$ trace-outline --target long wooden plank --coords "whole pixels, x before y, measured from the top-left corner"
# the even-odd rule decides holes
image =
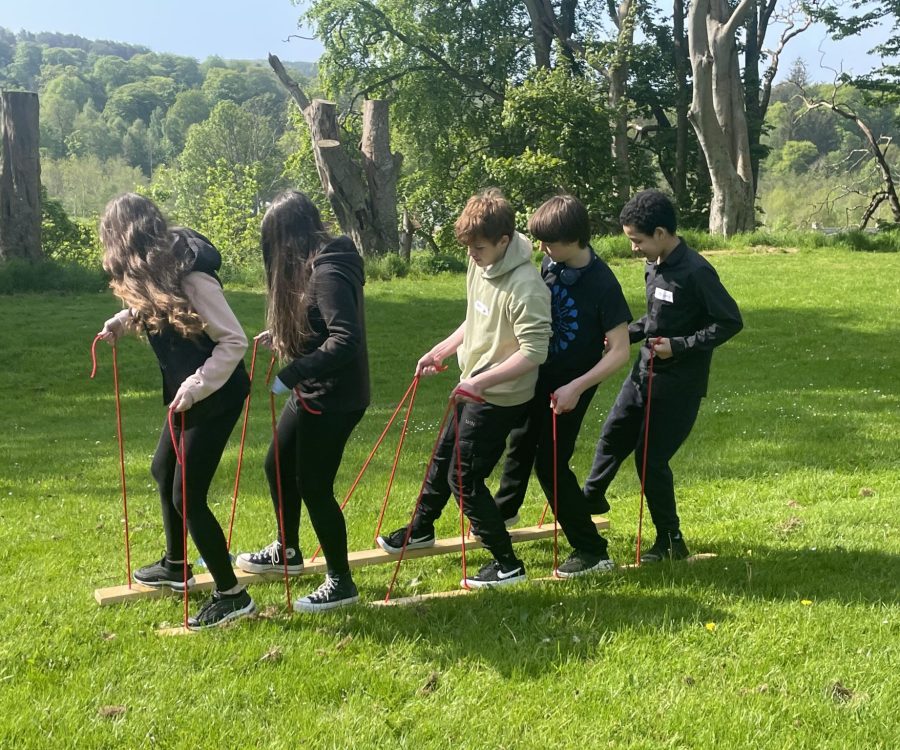
[[[126,585],[96,589],[93,594],[99,606],[105,606],[139,600],[172,596],[182,596],[181,592],[175,592],[167,588],[156,589],[133,583],[130,588]],[[414,559],[461,552],[462,546],[460,536],[438,539],[432,547],[407,551],[403,559]],[[377,548],[351,552],[348,557],[351,569],[373,565],[395,563],[398,557]],[[535,526],[508,530],[513,544],[553,537],[553,523],[546,523],[541,527]],[[239,582],[243,584],[281,580],[282,573],[255,574],[235,569],[235,574]],[[196,584],[190,591],[210,590],[215,586],[212,577],[209,573],[195,575]],[[306,562],[301,575],[322,574],[326,568],[324,560],[320,558],[313,562]],[[471,537],[465,542],[466,550],[483,548],[483,544],[476,538]],[[596,516],[592,519],[599,530],[608,529],[609,523],[604,517]]]

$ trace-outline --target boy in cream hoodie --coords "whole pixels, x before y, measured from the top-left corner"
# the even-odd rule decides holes
[[[419,360],[415,374],[428,377],[444,369],[442,361],[456,352],[462,379],[451,394],[458,416],[460,465],[457,470],[454,422],[448,420],[429,472],[411,528],[403,527],[377,540],[381,547],[391,553],[399,553],[408,534],[407,550],[434,545],[434,524],[453,491],[459,501],[460,489],[457,478],[461,475],[463,509],[494,560],[460,583],[472,587],[496,586],[525,580],[525,566],[516,556],[502,517],[485,482],[503,453],[508,433],[523,421],[534,393],[539,367],[547,357],[550,334],[550,293],[531,261],[532,244],[515,230],[513,209],[498,190],[492,189],[470,199],[455,225],[457,239],[468,247],[467,308],[465,321]]]

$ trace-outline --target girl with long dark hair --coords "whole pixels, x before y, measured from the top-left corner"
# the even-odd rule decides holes
[[[332,488],[347,441],[369,405],[370,392],[363,295],[364,269],[361,256],[348,236],[333,237],[324,226],[318,210],[305,194],[288,190],[275,198],[262,221],[262,250],[268,285],[267,319],[268,329],[257,337],[272,348],[286,364],[274,380],[273,393],[291,393],[278,422],[277,435],[285,534],[258,552],[238,555],[237,566],[250,573],[282,572],[286,558],[288,573],[297,574],[304,568],[299,539],[301,499],[304,503],[321,546],[327,563],[327,578],[318,589],[294,602],[296,611],[320,611],[358,602],[358,593],[348,565],[346,525]],[[273,444],[266,459],[265,468],[277,517],[278,509],[278,481]]]

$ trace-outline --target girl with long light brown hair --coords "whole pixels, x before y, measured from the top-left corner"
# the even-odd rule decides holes
[[[322,222],[319,211],[305,194],[288,190],[275,198],[262,220],[262,250],[268,283],[267,330],[257,337],[271,347],[286,364],[274,380],[273,393],[291,393],[278,422],[277,435],[284,517],[284,536],[257,552],[238,555],[237,565],[248,573],[282,572],[286,561],[288,573],[298,574],[304,567],[299,541],[301,499],[305,506],[327,562],[327,579],[317,590],[293,603],[297,611],[319,611],[354,603],[359,597],[348,566],[346,525],[332,488],[348,438],[368,407],[370,392],[363,295],[364,269],[360,254],[348,236],[332,237]],[[277,518],[278,508],[278,481],[272,445],[265,466]]]
[[[185,551],[182,532],[182,462],[178,461],[173,442],[183,445],[187,499],[187,527],[217,586],[213,596],[188,623],[194,630],[217,625],[253,613],[256,606],[233,572],[223,531],[207,504],[207,492],[250,388],[243,360],[248,340],[224,297],[217,273],[222,258],[207,238],[189,229],[169,227],[155,203],[142,196],[127,193],[109,202],[101,219],[100,236],[104,249],[103,267],[111,275],[110,287],[127,307],[106,322],[98,336],[111,344],[126,332],[144,333],[157,357],[162,375],[163,401],[173,414],[174,436],[170,432],[168,414],[150,468],[158,485],[167,547],[161,560],[134,571],[133,580],[148,586],[182,590],[195,584],[189,565],[185,576]]]

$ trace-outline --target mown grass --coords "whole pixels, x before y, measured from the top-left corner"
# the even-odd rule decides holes
[[[674,461],[685,533],[692,550],[719,554],[706,562],[619,571],[589,580],[546,582],[392,609],[363,606],[324,616],[286,615],[280,583],[252,587],[259,607],[271,615],[217,632],[161,639],[155,628],[180,621],[180,600],[173,598],[100,609],[91,591],[122,581],[124,568],[110,353],[103,348],[97,381],[88,380],[91,337],[116,304],[109,294],[0,296],[0,344],[8,362],[0,377],[5,429],[0,436],[0,747],[542,748],[895,748],[900,740],[900,511],[896,317],[900,255],[871,255],[824,248],[813,252],[716,254],[710,257],[745,312],[746,330],[715,355],[711,390],[693,434]],[[451,277],[369,284],[367,298],[374,402],[347,450],[337,489],[345,491],[410,380],[415,358],[456,324],[463,312],[463,279]],[[147,468],[163,421],[156,364],[144,343],[128,341],[119,346],[134,563],[158,558],[163,545],[158,506]],[[261,468],[269,432],[266,394],[257,381],[235,537],[237,551],[260,547],[274,536],[274,522]],[[412,505],[453,374],[422,383],[386,524],[390,529],[404,521]],[[370,546],[393,450],[383,449],[347,510],[352,549]],[[639,484],[628,465],[612,487],[611,551],[623,563],[633,555]],[[461,560],[453,556],[404,564],[395,596],[457,587]],[[573,461],[580,476],[587,469],[600,425],[620,378],[600,386]],[[234,438],[211,493],[220,519],[227,517],[237,454]],[[262,326],[262,294],[245,290],[228,295],[249,333]],[[550,573],[552,545],[543,541],[519,547],[533,579]],[[376,566],[356,574],[364,600],[383,598],[392,570]],[[636,314],[641,310],[641,265],[626,261],[614,266]],[[539,515],[542,499],[534,482],[526,508],[529,524]],[[438,531],[452,534],[457,515],[447,512]],[[297,594],[320,582],[304,577],[292,583]],[[306,523],[301,531],[307,555],[316,545]],[[483,563],[486,553],[473,552],[469,563]]]

